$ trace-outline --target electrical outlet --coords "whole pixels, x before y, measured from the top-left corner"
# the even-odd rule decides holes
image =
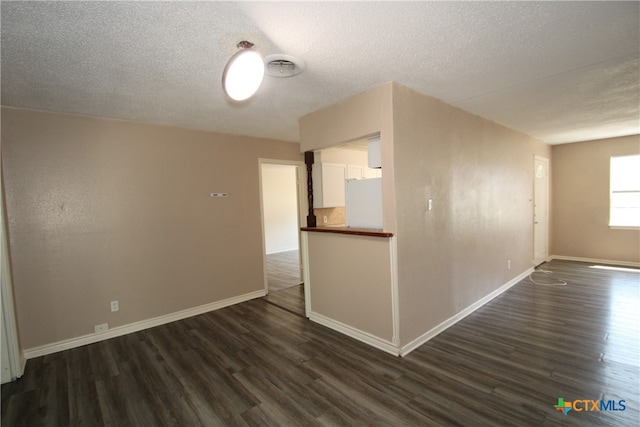
[[[326,223],[328,222],[328,218],[325,214],[325,216],[323,216],[323,223],[327,224]]]
[[[108,331],[109,328],[108,323],[102,323],[104,324],[95,325],[94,328],[94,332],[96,333],[100,333]]]
[[[507,269],[510,270],[511,268],[511,260],[507,260]]]
[[[111,312],[115,312],[119,311],[119,304],[117,300],[113,301],[112,300],[110,304],[111,308]]]

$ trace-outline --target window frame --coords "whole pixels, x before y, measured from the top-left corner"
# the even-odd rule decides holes
[[[616,159],[627,158],[636,158],[637,166],[635,166],[635,170],[640,170],[640,154],[631,154],[627,155],[618,155],[610,157],[609,180],[609,219],[608,224],[611,229],[640,229],[640,214],[636,224],[629,224],[613,223],[613,219],[619,217],[619,215],[615,215],[614,212],[616,208],[614,205],[614,195],[619,194],[630,194],[628,193],[636,194],[640,198],[640,179],[638,179],[636,185],[634,181],[634,185],[631,189],[623,188],[619,189],[614,187],[614,164]]]

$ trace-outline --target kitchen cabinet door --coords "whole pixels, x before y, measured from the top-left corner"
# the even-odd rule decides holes
[[[314,206],[314,208],[341,207],[345,205],[345,182],[347,171],[346,165],[342,164],[322,163],[313,169]]]

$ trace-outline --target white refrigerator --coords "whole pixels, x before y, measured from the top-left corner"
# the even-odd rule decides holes
[[[345,200],[346,222],[346,227],[360,228],[383,229],[382,208],[382,178],[370,178],[368,179],[350,179],[345,181]]]

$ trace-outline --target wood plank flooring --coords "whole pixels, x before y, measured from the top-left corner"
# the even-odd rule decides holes
[[[302,279],[300,273],[300,265],[299,250],[290,251],[270,254],[266,254],[266,268],[267,280],[269,292],[278,291],[302,284]]]
[[[553,282],[557,276],[567,281],[567,286],[534,285],[528,278],[402,359],[393,357],[323,327],[268,302],[258,299],[162,326],[102,342],[29,360],[22,379],[2,386],[2,426],[107,426],[274,426],[279,425],[382,426],[492,426],[501,425],[534,426],[635,426],[639,424],[639,304],[640,273],[631,271],[597,270],[584,263],[553,261],[543,266],[554,274],[535,273],[533,278]],[[561,396],[565,400],[625,400],[625,411],[569,411],[566,416],[554,408]]]
[[[285,289],[273,292],[269,292],[263,299],[268,302],[277,306],[294,314],[304,317],[305,313],[304,285],[299,285],[291,287]]]

